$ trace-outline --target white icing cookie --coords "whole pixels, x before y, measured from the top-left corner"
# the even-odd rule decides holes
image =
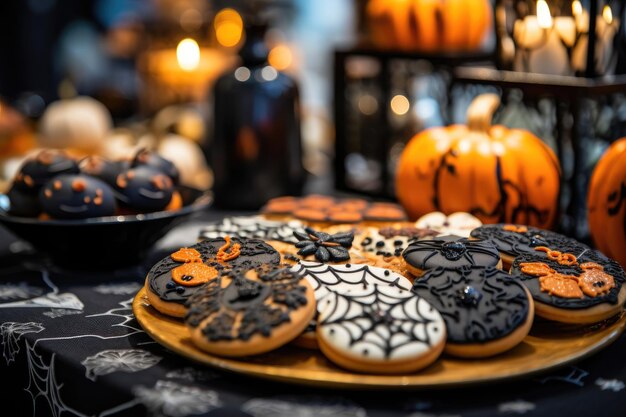
[[[432,212],[421,217],[416,221],[415,226],[418,228],[432,229],[440,232],[440,235],[452,235],[469,238],[472,230],[482,225],[482,222],[474,216],[465,212],[459,212],[453,213],[448,216],[440,212]]]
[[[295,243],[298,241],[293,234],[294,231],[304,232],[304,225],[299,221],[295,221],[286,222],[266,220],[260,216],[243,216],[239,217],[226,217],[220,222],[210,224],[201,229],[199,239],[210,239],[222,237],[226,235],[243,238],[256,238],[268,241],[280,241],[290,243]]]
[[[445,324],[440,314],[430,304],[407,289],[397,286],[373,284],[349,289],[341,292],[329,292],[324,301],[324,307],[319,310],[317,333],[320,349],[331,360],[341,366],[355,371],[381,373],[411,372],[429,365],[439,356],[444,347],[446,336]]]
[[[371,287],[375,284],[381,288],[386,287],[395,288],[399,288],[405,291],[409,291],[412,285],[408,279],[401,275],[387,269],[361,264],[351,264],[331,265],[315,262],[302,261],[291,269],[305,276],[305,277],[313,287],[319,313],[324,308],[325,298],[331,293],[335,293],[344,294],[349,291]]]
[[[399,257],[409,244],[412,241],[424,238],[431,238],[439,234],[435,231],[426,229],[410,228],[406,227],[402,228],[398,228],[388,227],[384,228],[366,227],[357,234],[354,245],[358,250],[385,258],[395,257]]]

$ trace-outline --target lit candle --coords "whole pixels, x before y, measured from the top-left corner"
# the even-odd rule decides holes
[[[176,51],[177,60],[178,64],[183,71],[190,72],[197,69],[199,65],[200,61],[200,49],[196,41],[190,38],[186,38],[181,41],[178,45]]]

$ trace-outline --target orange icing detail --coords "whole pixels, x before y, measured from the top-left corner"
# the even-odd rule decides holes
[[[98,196],[94,198],[93,201],[95,205],[99,206],[103,204],[103,200],[102,197]]]
[[[588,296],[593,297],[605,294],[615,287],[615,282],[612,276],[604,272],[604,268],[599,264],[591,262],[587,262],[580,265],[584,272],[579,277],[578,283],[583,292]]]
[[[51,190],[47,189],[45,189],[44,193],[45,197],[49,199],[50,198],[51,198],[53,194]]]
[[[220,247],[216,256],[218,261],[223,263],[232,260],[236,258],[240,255],[240,243],[235,243],[232,247],[230,253],[226,252],[231,245],[231,240],[230,236],[225,236],[226,243],[221,247]]]
[[[72,182],[71,187],[74,192],[81,192],[85,191],[86,187],[87,186],[85,181],[81,179],[77,179],[73,181]]]
[[[511,224],[507,225],[504,225],[502,228],[503,230],[518,233],[526,233],[528,230],[526,226],[519,226]]]
[[[532,263],[520,263],[519,265],[521,272],[528,275],[537,276],[543,276],[555,273],[555,271],[546,264],[539,262],[534,262]]]
[[[62,184],[61,181],[57,180],[53,182],[53,188],[56,190],[60,190],[62,188]]]
[[[84,202],[85,204],[89,204],[91,202],[91,198],[89,196],[85,196],[84,198]]]
[[[546,252],[548,258],[555,261],[560,264],[569,266],[573,265],[577,265],[577,260],[576,256],[570,253],[562,253],[544,246],[539,246],[534,249],[537,251],[541,251]]]
[[[171,187],[172,186],[172,182],[170,178],[169,177],[165,175],[159,174],[151,178],[151,182],[154,187],[159,190],[163,190]]]
[[[55,153],[50,151],[42,151],[37,155],[36,160],[40,163],[44,165],[49,165],[53,163],[55,155]]]
[[[34,182],[31,176],[29,175],[25,175],[23,179],[25,184],[30,187],[32,187],[34,186]]]
[[[184,286],[195,286],[203,284],[217,277],[219,272],[214,268],[204,264],[200,262],[189,262],[179,266],[172,270],[172,280],[178,284]]]
[[[135,172],[131,170],[132,171],[128,171],[126,175],[128,179],[133,179],[135,176]]]
[[[583,293],[578,284],[577,277],[559,274],[554,274],[543,276],[539,278],[540,286],[541,291],[547,292],[548,294],[563,298],[583,298]]]
[[[200,263],[202,262],[201,255],[198,251],[192,248],[182,248],[169,256],[175,261],[189,263],[191,262]]]

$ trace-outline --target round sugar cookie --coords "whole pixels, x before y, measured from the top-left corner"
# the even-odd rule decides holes
[[[536,314],[544,318],[555,321],[574,324],[590,324],[610,318],[622,311],[626,298],[625,276],[624,271],[616,261],[610,259],[597,250],[578,247],[573,249],[541,247],[535,247],[533,252],[522,254],[516,258],[510,272],[527,287],[535,300]]]
[[[220,277],[208,283],[203,289],[192,296],[189,301],[189,310],[185,318],[186,324],[189,328],[192,342],[200,349],[209,353],[222,356],[237,357],[260,354],[273,350],[287,343],[299,335],[308,325],[315,313],[315,298],[313,290],[308,281],[290,269],[285,267],[272,269],[261,268],[244,273],[240,270],[227,272]]]
[[[303,261],[293,267],[293,271],[305,277],[314,289],[318,312],[325,308],[327,296],[333,292],[344,293],[348,291],[370,287],[375,284],[384,287],[400,288],[407,290],[411,288],[411,282],[403,276],[387,269],[363,264],[352,264],[330,265],[322,263]],[[311,326],[294,342],[300,346],[313,347],[317,346],[316,326]]]
[[[163,314],[176,317],[183,317],[187,310],[185,303],[190,297],[201,289],[206,283],[220,275],[222,271],[230,269],[252,269],[263,265],[276,266],[280,263],[280,254],[273,248],[261,240],[232,238],[228,236],[223,238],[209,239],[187,248],[183,248],[164,258],[152,267],[147,275],[145,284],[148,300],[153,307]]]
[[[484,240],[491,240],[499,251],[504,265],[507,268],[511,266],[515,257],[525,253],[533,252],[535,247],[539,246],[558,247],[570,247],[587,248],[587,246],[573,239],[558,233],[529,226],[512,224],[495,224],[491,225],[485,225],[474,229],[471,233],[472,238]]]
[[[261,239],[265,241],[275,241],[291,243],[297,243],[298,241],[294,235],[293,231],[304,232],[304,226],[300,221],[294,220],[288,222],[267,220],[262,217],[258,216],[249,216],[227,217],[218,222],[209,224],[205,226],[200,230],[199,239],[212,239],[222,237],[228,235],[235,237]]]
[[[419,218],[415,223],[415,227],[429,229],[437,231],[441,235],[454,235],[462,237],[469,237],[472,230],[482,225],[482,222],[474,216],[465,212],[457,212],[447,215],[441,212],[431,212]]]
[[[501,270],[491,267],[466,267],[454,270],[439,268],[428,271],[422,278],[414,282],[413,292],[431,303],[442,315],[446,323],[447,333],[446,353],[459,357],[476,358],[492,356],[510,349],[520,343],[530,330],[534,316],[533,301],[527,289],[519,282]]]
[[[407,247],[402,254],[407,270],[412,274],[419,277],[427,270],[439,267],[451,269],[467,266],[500,267],[501,263],[499,253],[495,246],[489,241],[473,240],[456,236],[442,236],[429,240],[412,241]]]
[[[428,302],[400,286],[372,284],[340,292],[329,292],[319,313],[317,324],[318,343],[322,352],[333,362],[340,366],[353,371],[361,372],[387,374],[414,372],[427,366],[436,360],[443,350],[446,338],[446,329],[442,317]]]

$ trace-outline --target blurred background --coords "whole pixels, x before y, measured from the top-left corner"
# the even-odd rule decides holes
[[[529,129],[556,150],[563,168],[565,228],[585,228],[584,201],[590,170],[609,143],[626,134],[626,83],[618,76],[624,73],[624,2],[613,0],[461,0],[436,2],[421,0],[227,0],[29,0],[0,2],[0,181],[9,182],[28,150],[43,147],[66,148],[78,154],[97,153],[111,159],[122,158],[141,147],[155,148],[180,166],[184,182],[202,189],[215,188],[218,196],[243,185],[231,183],[221,161],[236,158],[242,161],[261,156],[268,160],[291,159],[288,176],[295,180],[274,192],[346,191],[381,198],[394,199],[394,175],[398,158],[409,138],[425,128],[465,122],[465,110],[473,97],[489,90],[501,94],[504,107],[494,116],[497,123]],[[226,206],[258,207],[267,194],[251,202],[224,201]],[[258,147],[264,133],[277,138],[275,147]],[[589,95],[581,79],[606,86]],[[295,141],[300,145],[285,154],[275,150]],[[257,85],[255,92],[240,90],[237,83]],[[231,154],[223,142],[236,142],[237,152]],[[266,168],[255,164],[255,176]],[[513,81],[506,72],[521,74]],[[230,81],[217,82],[227,75]]]

